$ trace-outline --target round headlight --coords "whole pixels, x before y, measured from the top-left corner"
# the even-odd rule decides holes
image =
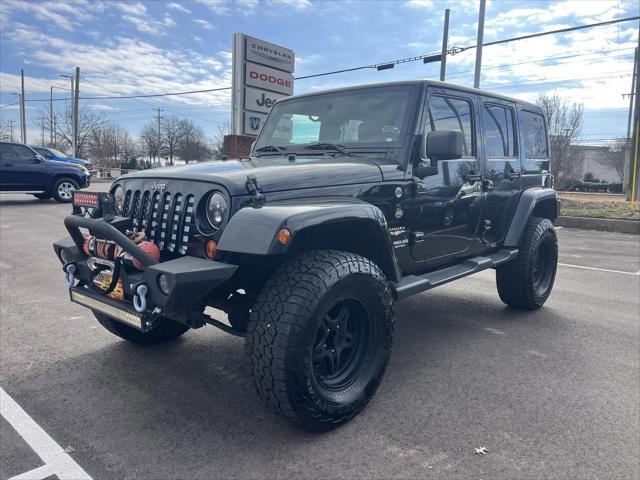
[[[219,192],[215,192],[210,195],[207,204],[207,208],[206,210],[207,218],[212,227],[216,228],[216,229],[221,227],[228,213],[228,204],[225,197]]]
[[[122,214],[125,196],[125,194],[124,190],[122,186],[118,185],[114,191],[113,194],[115,198],[115,205],[116,209],[119,214]]]

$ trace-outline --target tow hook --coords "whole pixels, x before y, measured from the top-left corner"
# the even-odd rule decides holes
[[[133,303],[134,307],[137,312],[142,313],[146,310],[147,304],[146,299],[146,295],[148,292],[148,288],[145,284],[141,284],[137,286],[133,299]]]
[[[75,277],[74,275],[76,271],[76,267],[74,264],[70,263],[64,267],[65,277],[65,281],[68,288],[72,288],[75,283]]]

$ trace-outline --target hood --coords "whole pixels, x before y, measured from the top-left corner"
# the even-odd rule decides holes
[[[137,178],[180,180],[189,180],[222,184],[232,196],[249,194],[246,188],[247,176],[251,175],[256,177],[259,187],[263,193],[300,189],[378,182],[382,180],[381,170],[374,162],[360,158],[347,158],[331,159],[302,157],[291,163],[284,157],[260,157],[262,158],[241,161],[235,160],[206,162],[174,167],[159,168],[134,172],[121,177],[123,180]]]

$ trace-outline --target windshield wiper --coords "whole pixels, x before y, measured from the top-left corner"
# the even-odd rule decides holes
[[[322,150],[333,150],[347,156],[353,156],[345,148],[345,146],[328,142],[320,142],[318,143],[312,144],[305,147],[303,149]]]
[[[261,152],[276,152],[283,153],[286,151],[286,147],[271,145],[266,145],[261,147],[254,150],[254,152],[258,153]]]

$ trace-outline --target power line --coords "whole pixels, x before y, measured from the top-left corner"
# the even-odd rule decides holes
[[[635,16],[590,24],[577,26],[525,35],[491,42],[483,43],[483,47],[540,37],[554,34],[563,33],[596,27],[612,25],[635,20],[639,20],[640,16]],[[431,53],[417,56],[398,59],[386,62],[367,65],[303,76],[294,78],[298,80],[368,69],[383,69],[390,68],[394,65],[422,60],[435,54]],[[119,96],[106,96],[80,97],[81,100],[108,100],[121,99],[152,98],[214,92],[221,91],[230,90],[231,86],[189,91],[173,92],[154,94],[127,95]],[[454,55],[477,47],[477,45],[470,45],[465,47],[452,47],[447,53]],[[49,101],[49,99],[30,99],[25,101],[35,102],[40,101]],[[53,101],[69,100],[64,98],[60,98]]]
[[[16,105],[20,103],[19,101],[11,103],[8,104],[0,105],[0,110],[1,108],[5,108],[7,107]]]

